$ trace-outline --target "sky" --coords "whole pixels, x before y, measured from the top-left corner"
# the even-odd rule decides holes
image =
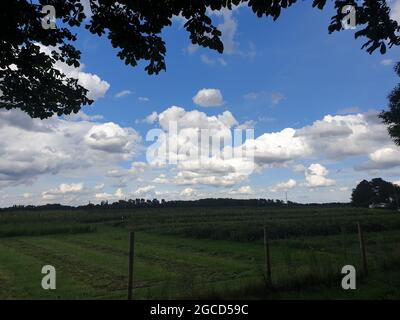
[[[323,11],[313,9],[307,0],[283,12],[277,21],[257,17],[245,6],[232,11],[212,12],[212,19],[223,33],[224,55],[191,45],[182,18],[176,17],[172,27],[165,29],[163,35],[167,45],[167,71],[150,77],[144,70],[145,62],[133,68],[122,63],[106,38],[98,38],[79,28],[76,45],[82,52],[80,69],[57,65],[66,75],[78,78],[95,102],[92,106],[84,107],[78,114],[44,120],[32,119],[19,110],[0,111],[0,206],[55,203],[75,205],[133,198],[192,199],[211,197],[286,199],[298,202],[348,202],[353,188],[362,180],[381,177],[388,181],[400,183],[400,149],[394,145],[377,115],[387,104],[387,95],[398,83],[393,68],[399,54],[399,48],[390,49],[384,56],[377,52],[371,55],[360,49],[364,39],[354,40],[354,29],[328,35],[327,28],[334,11],[330,5]],[[188,156],[188,150],[194,150],[196,138],[201,129],[208,131],[210,137],[227,138],[236,130],[254,129],[254,134],[232,148],[228,145],[225,150],[251,150],[252,156],[226,158],[216,155],[194,158]],[[149,159],[149,150],[161,152],[167,145],[177,145],[177,162],[162,161],[157,157]],[[397,20],[400,16],[400,1],[391,1],[392,15]],[[161,132],[170,133],[157,141],[149,138]],[[177,124],[177,135],[171,135],[171,123]]]

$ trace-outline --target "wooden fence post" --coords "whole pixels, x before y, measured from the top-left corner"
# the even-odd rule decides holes
[[[134,282],[133,275],[134,253],[135,235],[135,234],[132,230],[129,234],[129,258],[128,277],[128,300],[132,300],[133,294],[133,280]]]
[[[368,275],[368,271],[367,264],[366,256],[365,245],[362,230],[361,226],[359,222],[357,222],[358,232],[359,239],[360,245],[361,254],[363,269],[365,275]]]
[[[264,232],[264,244],[265,262],[265,268],[266,278],[269,286],[270,285],[271,287],[272,283],[271,270],[270,256],[269,241],[268,237],[267,228],[265,227],[263,228]]]

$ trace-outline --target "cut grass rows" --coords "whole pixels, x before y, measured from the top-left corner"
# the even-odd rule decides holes
[[[107,298],[124,299],[126,295],[128,232],[122,228],[99,226],[97,233],[65,234],[37,237],[4,238],[0,240],[0,298]],[[257,295],[262,294],[263,255],[263,247],[261,242],[235,242],[223,240],[197,239],[184,238],[173,235],[166,236],[150,233],[136,232],[135,283],[135,298],[147,298],[206,297],[241,297],[245,294],[251,295],[256,287]],[[325,283],[335,286],[339,285],[340,268],[345,264],[359,265],[359,252],[357,238],[353,233],[320,237],[316,236],[271,241],[272,270],[275,286],[281,290],[292,290]],[[395,231],[377,233],[365,233],[369,263],[374,271],[387,261],[387,266],[393,266],[393,259],[400,256],[399,248],[400,234]],[[54,265],[57,270],[57,288],[55,292],[45,291],[40,288],[41,275],[40,270],[44,264]]]
[[[80,283],[89,288],[95,293],[93,297],[105,296],[110,292],[120,292],[115,296],[120,297],[125,296],[127,261],[127,250],[125,238],[112,242],[115,232],[108,238],[103,236],[99,238],[92,235],[79,235],[79,240],[76,236],[59,236],[31,238],[8,239],[2,242],[2,248],[9,251],[6,255],[14,255],[11,251],[18,252],[23,259],[33,260],[36,272],[44,264],[53,264],[60,274],[70,278],[74,282]],[[160,248],[158,245],[145,243],[148,237],[144,236],[144,240],[139,240],[137,245],[138,249],[135,264],[135,283],[140,289],[163,286],[163,282],[173,283],[185,282],[187,283],[195,279],[183,279],[192,277],[202,282],[235,279],[245,276],[249,273],[249,265],[227,257],[209,256],[204,252],[193,253],[165,246]],[[61,281],[58,292],[64,292]],[[40,277],[40,273],[35,281],[38,285]],[[22,264],[20,269],[27,269]]]

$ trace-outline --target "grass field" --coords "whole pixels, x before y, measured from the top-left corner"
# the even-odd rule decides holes
[[[204,298],[227,299],[316,299],[320,298],[341,299],[400,299],[400,213],[395,211],[345,208],[314,208],[158,208],[114,212],[110,211],[31,212],[0,213],[0,299],[127,299],[128,245],[128,230],[136,230],[136,248],[134,270],[135,287],[134,292],[135,299],[195,299]],[[268,286],[264,280],[264,271],[263,225],[267,226],[270,237],[273,287]],[[341,268],[349,263],[357,268],[357,290],[344,291],[341,287]],[[45,291],[41,287],[41,268],[49,263],[57,269],[57,289]],[[356,224],[358,220],[363,227],[366,246],[369,275],[364,277],[361,272],[360,252]]]

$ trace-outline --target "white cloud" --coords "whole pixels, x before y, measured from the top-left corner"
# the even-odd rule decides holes
[[[383,146],[394,145],[389,137],[385,126],[378,117],[376,112],[367,112],[369,113],[350,115],[338,115],[334,116],[330,115],[325,116],[322,120],[315,121],[312,125],[301,128],[296,131],[295,137],[302,139],[309,147],[314,155],[336,160],[358,155],[364,155],[375,151]]]
[[[383,59],[381,62],[382,65],[387,66],[391,66],[393,64],[393,60],[391,59]]]
[[[307,168],[303,165],[301,164],[297,164],[292,167],[292,168],[294,172],[299,172],[304,173],[306,169]]]
[[[20,185],[33,183],[38,177],[51,174],[72,174],[78,170],[85,170],[85,173],[97,171],[102,172],[108,172],[103,168],[108,168],[122,160],[132,158],[139,142],[139,136],[132,128],[122,128],[115,124],[103,125],[89,120],[79,120],[73,121],[56,117],[43,120],[33,119],[26,114],[19,110],[1,110],[0,115],[0,133],[2,137],[0,144],[0,154],[4,155],[0,159],[0,187]]]
[[[228,110],[216,116],[208,116],[204,113],[197,110],[189,111],[179,107],[173,106],[158,115],[159,123],[161,128],[168,133],[170,124],[175,122],[178,135],[169,134],[168,136],[159,139],[160,144],[157,146],[158,154],[165,154],[162,150],[168,150],[167,155],[169,159],[174,158],[179,159],[178,163],[175,167],[177,172],[173,182],[180,185],[193,185],[197,184],[214,185],[232,185],[246,178],[253,167],[253,163],[250,159],[233,157],[224,159],[221,157],[223,153],[222,146],[218,149],[221,154],[214,153],[210,155],[208,145],[199,144],[198,139],[200,130],[206,134],[208,138],[218,142],[218,145],[221,140],[228,142],[232,152],[231,128],[239,124]],[[165,158],[156,156],[150,158],[150,164],[154,167],[158,167],[165,163]],[[198,153],[202,156],[197,157]]]
[[[144,119],[144,123],[145,122],[149,124],[152,124],[158,120],[158,116],[157,112],[153,111],[155,112],[153,112]]]
[[[369,155],[372,161],[380,163],[391,164],[400,165],[400,150],[391,148],[385,148],[377,150]]]
[[[104,192],[96,193],[95,192],[94,197],[97,201],[98,200],[116,201],[122,199],[127,198],[128,194],[127,196],[122,189],[123,188],[120,188],[116,189],[115,193],[108,193]]]
[[[388,169],[400,166],[400,150],[397,149],[399,148],[395,146],[393,147],[389,147],[381,148],[369,154],[370,160],[366,162],[356,166],[356,170],[367,170],[384,169]]]
[[[136,145],[140,139],[140,138],[136,131],[130,128],[122,128],[118,125],[114,123],[110,122],[93,126],[89,131],[84,137],[85,141],[91,148],[107,152],[125,154],[129,155],[134,154]]]
[[[138,97],[138,100],[141,102],[148,102],[151,100],[147,97]]]
[[[100,79],[99,75],[84,72],[85,66],[83,63],[77,68],[58,61],[55,63],[54,67],[59,70],[63,73],[68,77],[78,79],[78,84],[82,86],[88,90],[87,96],[91,99],[96,100],[104,96],[110,87],[109,83],[105,81]],[[42,45],[37,43],[37,44],[42,52],[48,55],[51,55],[51,51],[55,49],[54,47],[46,47]]]
[[[246,179],[252,171],[245,168],[254,168],[258,171],[265,169],[272,169],[278,167],[292,167],[295,172],[306,172],[307,185],[315,186],[334,185],[334,180],[328,178],[324,175],[308,170],[302,165],[294,165],[293,162],[297,160],[318,159],[329,159],[336,160],[355,156],[366,155],[379,149],[383,146],[393,146],[393,142],[389,138],[385,127],[377,117],[375,111],[362,114],[342,115],[333,116],[328,115],[310,125],[298,129],[288,128],[275,132],[265,133],[253,139],[249,137],[240,148],[254,152],[255,168],[253,162],[251,167],[244,159],[224,159],[216,157],[193,159],[186,155],[198,153],[198,145],[191,143],[198,138],[199,129],[207,128],[211,130],[210,136],[224,139],[231,135],[231,131],[235,126],[240,127],[237,121],[229,111],[215,116],[208,116],[204,113],[196,110],[188,112],[182,108],[174,106],[159,114],[158,118],[160,126],[163,130],[168,131],[170,122],[176,121],[178,128],[179,138],[171,144],[177,146],[179,162],[176,166],[176,176],[170,182],[181,185],[194,185],[198,184],[220,186],[232,186]],[[171,136],[168,141],[161,141],[164,148],[171,142]],[[161,165],[156,160],[152,165]]]
[[[61,184],[59,187],[59,191],[64,194],[65,193],[79,192],[82,191],[83,187],[83,183],[75,183],[70,184]]]
[[[186,197],[190,197],[190,198],[195,196],[196,194],[196,190],[195,190],[191,188],[185,188],[180,194],[181,196]]]
[[[214,59],[209,57],[205,54],[202,54],[200,57],[201,61],[205,64],[210,65],[214,65],[218,63],[219,65],[223,66],[227,66],[227,62],[222,58],[218,58]]]
[[[108,200],[114,197],[113,196],[113,195],[108,193],[104,193],[104,192],[102,193],[97,193],[95,194],[95,198],[99,200]]]
[[[253,120],[249,120],[237,126],[236,125],[236,129],[246,130],[247,129],[254,129],[255,125],[256,127],[257,122]]]
[[[329,171],[323,166],[319,164],[311,164],[308,168],[305,173],[306,181],[306,185],[311,188],[332,186],[336,184],[335,180],[327,178],[326,177],[329,173]]]
[[[84,187],[82,181],[81,183],[77,183],[67,184],[66,183],[60,184],[58,188],[48,190],[43,192],[41,197],[45,200],[54,200],[58,198],[59,196],[63,196],[67,194],[78,194],[82,192]]]
[[[235,37],[237,30],[237,23],[236,19],[234,19],[232,10],[224,9],[219,12],[223,18],[223,22],[216,27],[221,31],[222,35],[222,41],[224,45],[224,53],[231,54],[236,52],[239,44],[235,41]]]
[[[287,180],[289,181],[278,183],[277,185],[270,189],[273,192],[278,192],[287,191],[294,188],[297,184],[296,180],[292,179]]]
[[[204,107],[213,107],[222,106],[224,103],[222,95],[219,89],[202,89],[197,92],[197,93],[193,98],[193,102],[198,105]]]
[[[265,133],[254,140],[246,140],[245,147],[254,150],[255,161],[260,165],[266,165],[276,163],[283,163],[287,161],[303,158],[311,154],[311,150],[307,142],[303,139],[295,136],[296,130],[291,128],[287,128],[279,132]]]
[[[65,74],[69,77],[77,78],[79,84],[88,90],[88,97],[91,99],[96,100],[103,97],[106,93],[110,87],[109,83],[105,81],[100,79],[99,75],[83,72],[84,68],[84,64],[80,64],[82,65],[77,69],[66,71],[68,70],[63,70]]]
[[[149,185],[147,186],[141,187],[134,191],[134,195],[139,196],[149,196],[150,194],[154,194],[155,186]]]
[[[254,191],[253,190],[251,187],[252,186],[246,185],[248,186],[243,186],[241,187],[237,190],[232,190],[228,193],[231,195],[249,195],[253,194]]]
[[[168,178],[167,178],[165,174],[160,174],[159,176],[154,179],[153,180],[154,183],[162,184],[166,184],[170,182]]]
[[[224,45],[224,54],[231,55],[235,54],[241,57],[251,59],[256,56],[256,51],[254,43],[250,41],[248,44],[248,48],[244,50],[240,44],[237,39],[238,25],[238,21],[235,16],[236,12],[247,4],[242,3],[238,5],[232,5],[232,9],[224,8],[220,10],[209,10],[210,14],[217,17],[222,18],[222,22],[216,26],[222,32],[221,40]]]
[[[138,162],[132,162],[131,167],[129,170],[130,173],[143,173],[146,169],[148,166],[148,164],[144,162],[140,162],[140,161]]]
[[[133,94],[133,92],[129,90],[125,90],[118,92],[115,96],[115,98],[120,98]]]
[[[187,111],[174,105],[159,114],[153,111],[149,120],[168,133],[170,121],[176,122],[180,137],[170,137],[161,142],[160,148],[171,142],[177,147],[178,163],[163,166],[158,163],[133,162],[135,156],[144,149],[140,147],[140,137],[133,128],[124,128],[114,123],[100,123],[101,118],[80,115],[74,119],[53,117],[44,121],[32,119],[21,111],[0,111],[0,155],[0,187],[5,192],[16,192],[18,196],[0,197],[1,203],[21,203],[46,201],[78,204],[85,203],[92,198],[114,201],[126,197],[146,197],[161,196],[174,199],[180,196],[180,187],[193,190],[201,185],[205,190],[197,191],[184,199],[206,196],[223,196],[227,194],[246,195],[255,194],[250,176],[254,168],[257,173],[278,168],[306,174],[303,186],[308,186],[314,195],[319,192],[317,201],[326,198],[316,187],[331,186],[335,184],[325,167],[319,164],[327,160],[336,164],[340,160],[357,156],[359,170],[388,169],[400,165],[400,155],[387,133],[386,127],[377,117],[376,112],[341,115],[328,115],[307,126],[298,129],[286,128],[276,132],[265,132],[254,138],[248,138],[240,148],[254,151],[255,163],[246,158],[225,158],[221,155],[192,158],[188,155],[196,148],[192,140],[202,128],[209,130],[209,137],[223,140],[231,136],[233,128],[250,128],[255,122],[250,120],[241,125],[228,110],[212,116],[198,110]],[[78,179],[93,187],[74,192],[72,188],[58,186],[59,181],[74,181]],[[296,178],[284,182],[274,181],[270,190],[286,190],[299,185]],[[56,175],[58,187],[48,187],[52,180],[52,175]],[[333,193],[342,197],[346,192],[338,187]],[[35,183],[34,190],[41,190],[36,197],[29,185]],[[24,202],[23,193],[34,194]],[[347,169],[346,174],[360,175]],[[135,191],[124,193],[125,187]],[[338,180],[338,185],[348,185],[342,181]],[[105,185],[116,189],[110,192]],[[244,187],[234,187],[246,183]],[[307,163],[308,169],[301,163]],[[209,186],[214,186],[210,191]]]
[[[118,188],[115,193],[115,195],[118,199],[122,199],[125,198],[125,194],[122,189],[123,188]]]
[[[65,119],[71,121],[92,121],[94,122],[104,120],[104,117],[101,115],[88,115],[82,111],[77,112],[79,113],[74,113],[64,116]]]
[[[243,98],[249,102],[258,103],[263,103],[275,105],[279,104],[281,101],[285,100],[285,95],[279,92],[268,92],[264,90],[255,92],[257,91],[250,92],[244,95]]]

